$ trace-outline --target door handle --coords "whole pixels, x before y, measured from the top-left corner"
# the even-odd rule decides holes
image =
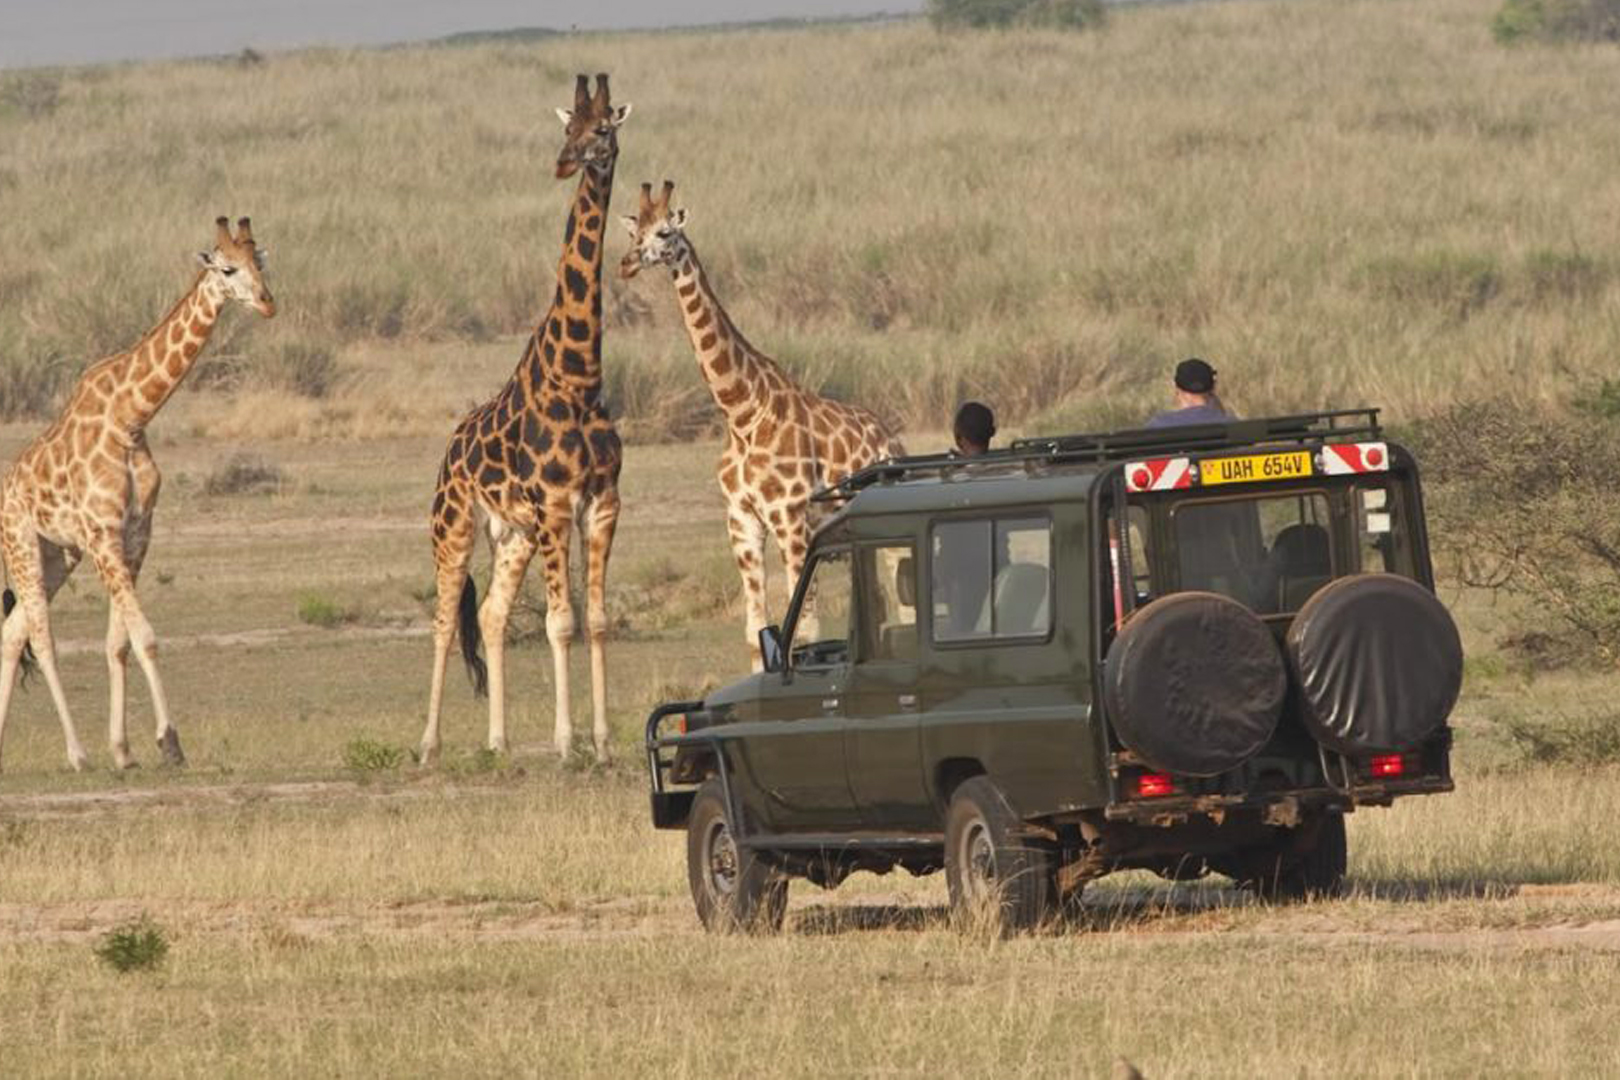
[[[839,707],[840,699],[835,696],[833,697],[823,698],[821,704],[823,709],[827,711],[835,710]]]
[[[918,700],[916,694],[907,693],[898,695],[898,703],[901,708],[907,710],[916,709]]]

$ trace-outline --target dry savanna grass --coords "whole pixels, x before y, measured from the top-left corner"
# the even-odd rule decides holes
[[[552,114],[577,70],[607,70],[637,111],[623,133],[618,206],[642,179],[672,178],[719,292],[744,331],[808,382],[931,428],[964,393],[992,399],[1009,420],[1050,427],[1121,422],[1158,400],[1167,365],[1186,353],[1208,354],[1228,376],[1229,400],[1245,413],[1370,401],[1416,415],[1481,382],[1552,400],[1607,372],[1620,344],[1616,88],[1610,48],[1500,48],[1489,39],[1495,1],[1250,3],[1121,9],[1103,33],[937,34],[921,22],[779,31],[568,36],[531,42],[276,54],[258,66],[206,61],[63,71],[50,107],[0,109],[0,412],[36,412],[87,358],[126,343],[167,307],[215,212],[252,213],[268,246],[283,314],[269,326],[233,316],[198,375],[220,400],[197,423],[215,434],[436,433],[498,385],[549,292],[569,186],[549,178],[558,136]],[[665,283],[653,275],[609,287],[609,392],[633,437],[683,436],[714,423]]]
[[[1445,585],[1470,653],[1456,752],[1458,792],[1353,815],[1348,899],[1266,909],[1216,879],[1174,885],[1140,874],[1097,883],[1074,919],[1010,943],[958,936],[945,925],[941,880],[858,877],[833,895],[794,885],[787,934],[773,939],[703,937],[686,901],[683,838],[650,829],[636,743],[648,707],[737,678],[747,664],[708,431],[715,419],[662,279],[610,285],[605,349],[613,403],[632,444],[610,583],[612,767],[552,758],[550,662],[533,608],[520,612],[508,676],[512,755],[482,753],[485,711],[452,671],[441,770],[410,764],[427,696],[430,484],[453,419],[499,386],[550,289],[568,186],[549,178],[555,121],[575,70],[608,70],[636,111],[624,133],[619,207],[638,180],[672,177],[718,291],[743,331],[811,384],[901,417],[922,450],[961,394],[986,396],[1012,429],[1117,423],[1152,406],[1169,363],[1190,351],[1212,356],[1244,413],[1374,400],[1416,417],[1481,383],[1560,401],[1606,375],[1619,342],[1613,52],[1492,46],[1492,0],[1237,2],[1120,9],[1103,34],[938,35],[919,23],[803,30],[596,36],[470,46],[276,54],[258,66],[198,62],[35,74],[25,93],[0,93],[0,415],[0,461],[10,460],[88,358],[127,343],[170,304],[214,213],[251,214],[270,251],[278,319],[227,318],[194,381],[150,430],[166,484],[141,589],[191,767],[158,768],[144,683],[130,675],[138,771],[107,771],[103,593],[83,570],[52,605],[67,692],[97,770],[68,774],[53,710],[38,683],[13,704],[0,789],[0,1073],[24,1075],[1101,1075],[1123,1054],[1151,1076],[1603,1074],[1620,1058],[1611,1012],[1620,968],[1620,760],[1613,672],[1551,671],[1499,644],[1525,616],[1519,601]],[[152,970],[119,973],[103,961],[110,931],[158,927]]]

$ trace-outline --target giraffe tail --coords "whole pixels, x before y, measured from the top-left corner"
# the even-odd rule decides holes
[[[459,635],[462,653],[475,694],[480,697],[487,696],[487,667],[480,653],[482,643],[476,589],[472,576],[468,574],[464,580],[458,609]]]
[[[26,645],[22,654],[20,667],[22,684],[26,685],[29,676],[38,669],[31,645]],[[17,603],[15,595],[10,589],[5,589],[0,595],[0,619],[8,616]]]

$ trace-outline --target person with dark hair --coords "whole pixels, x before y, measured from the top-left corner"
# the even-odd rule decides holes
[[[996,432],[993,412],[987,406],[975,401],[969,401],[960,406],[954,418],[953,431],[956,452],[965,457],[977,456],[989,450],[991,441]]]
[[[1176,367],[1173,380],[1175,408],[1152,415],[1145,427],[1152,428],[1224,422],[1233,418],[1225,409],[1216,391],[1216,371],[1203,359],[1193,357],[1182,361]]]

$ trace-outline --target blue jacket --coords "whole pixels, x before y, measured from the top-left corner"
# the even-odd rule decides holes
[[[1150,429],[1167,427],[1226,422],[1233,418],[1218,406],[1206,404],[1161,412],[1151,417],[1144,426]]]

